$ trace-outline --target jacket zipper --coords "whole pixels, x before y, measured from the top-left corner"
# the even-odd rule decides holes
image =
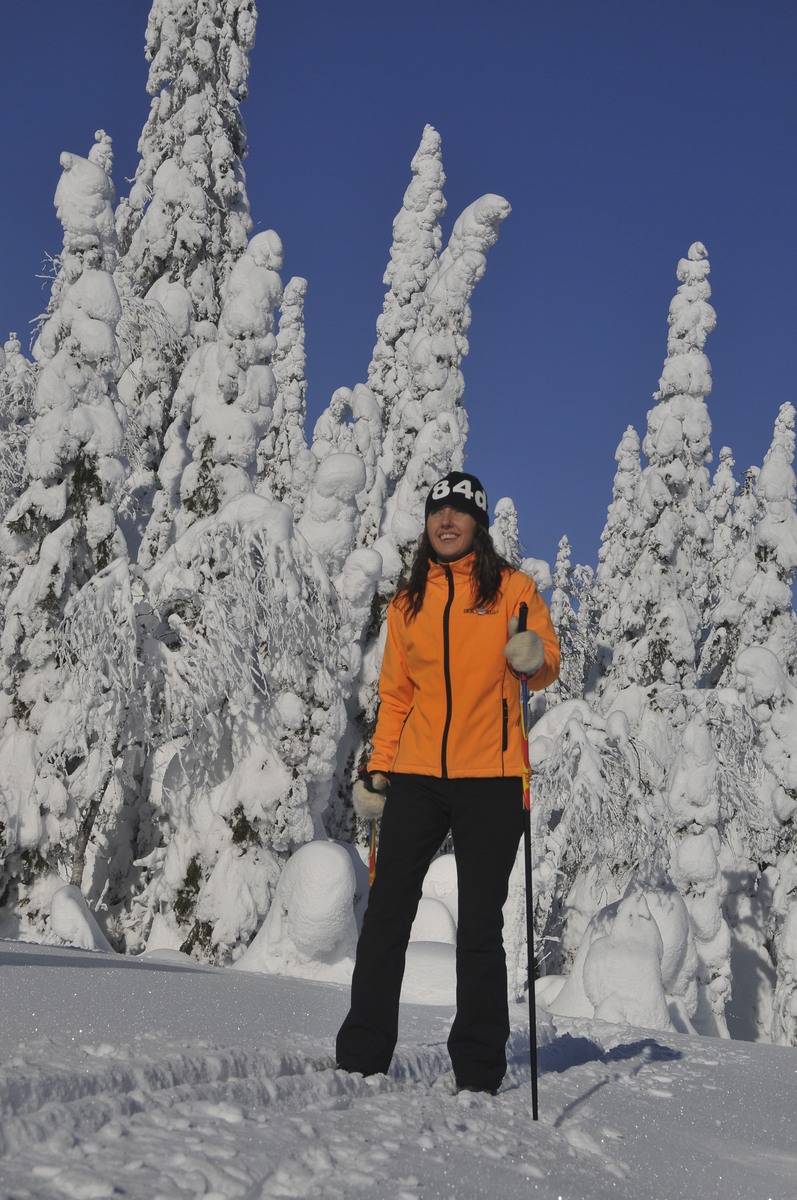
[[[455,591],[453,574],[448,566],[443,566],[448,582],[449,593],[443,616],[443,630],[444,672],[446,692],[446,719],[443,732],[441,751],[441,768],[442,778],[448,778],[447,765],[447,744],[452,715],[452,690],[450,668],[450,634],[449,625],[450,613],[454,598]]]
[[[503,715],[502,728],[502,754],[508,749],[508,706],[507,699],[503,697],[502,702]]]

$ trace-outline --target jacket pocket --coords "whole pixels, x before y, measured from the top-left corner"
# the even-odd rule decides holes
[[[415,706],[412,706],[404,718],[396,747],[396,751],[394,757],[394,762],[398,755],[404,730]]]

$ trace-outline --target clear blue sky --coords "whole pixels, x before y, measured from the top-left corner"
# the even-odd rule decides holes
[[[710,403],[714,451],[729,443],[741,468],[763,459],[779,404],[795,398],[796,177],[795,150],[797,7],[793,1],[572,0],[400,0],[298,0],[273,6],[262,0],[245,117],[249,136],[248,191],[256,228],[276,228],[286,247],[285,273],[308,277],[307,332],[310,428],[335,387],[364,380],[384,291],[381,280],[413,153],[427,121],[441,132],[447,183],[446,235],[462,208],[486,191],[504,194],[513,207],[474,295],[465,400],[471,423],[468,466],[486,483],[491,502],[508,493],[517,504],[527,551],[552,560],[560,535],[569,534],[577,560],[595,564],[615,467],[613,453],[629,422],[642,433],[666,349],[666,317],[678,260],[696,239],[708,247],[718,327],[706,343],[715,381]],[[143,40],[149,0],[28,0],[4,7],[0,83],[4,168],[0,176],[0,336],[25,331],[47,301],[37,276],[45,253],[58,253],[61,242],[52,204],[63,149],[86,155],[98,127],[114,137],[116,193],[123,195],[137,163],[136,144],[148,111]]]

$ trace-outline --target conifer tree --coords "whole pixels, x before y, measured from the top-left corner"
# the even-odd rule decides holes
[[[637,438],[628,430],[617,453],[618,471],[604,536],[596,588],[601,616],[601,657],[591,682],[590,697],[598,709],[597,719],[577,708],[546,752],[540,782],[543,802],[554,808],[565,777],[583,773],[588,762],[583,749],[588,742],[599,752],[592,779],[615,777],[619,793],[605,810],[603,827],[585,840],[576,816],[563,812],[561,836],[571,859],[585,853],[587,859],[570,867],[575,898],[565,901],[564,912],[589,907],[593,888],[614,876],[614,886],[641,873],[659,884],[672,880],[681,891],[693,922],[698,960],[693,1018],[703,1032],[727,1034],[723,1010],[730,991],[730,937],[724,911],[727,857],[718,828],[727,814],[721,803],[725,778],[713,745],[704,702],[695,691],[695,659],[705,602],[710,529],[705,513],[709,494],[710,424],[703,397],[711,389],[710,366],[702,349],[716,319],[710,306],[706,249],[696,242],[678,266],[679,289],[670,307],[668,354],[643,445],[649,465],[640,474]],[[555,707],[538,727],[543,749],[548,725],[558,719]]]
[[[491,195],[483,196],[460,215],[443,253],[439,221],[446,208],[442,190],[444,179],[439,135],[428,125],[412,165],[413,177],[395,221],[393,244],[384,282],[390,285],[377,326],[378,337],[368,375],[369,386],[382,410],[384,437],[373,487],[377,493],[365,507],[384,509],[380,526],[369,535],[373,539],[389,538],[382,551],[386,566],[385,588],[390,591],[423,525],[423,501],[430,486],[451,469],[462,469],[468,421],[461,401],[465,386],[459,366],[468,349],[466,333],[471,317],[468,299],[486,267],[486,252],[497,240],[499,228],[511,208],[503,198]]]
[[[553,698],[568,699],[582,695],[584,682],[583,673],[584,664],[577,652],[577,615],[571,600],[573,592],[571,558],[571,547],[567,537],[563,536],[559,542],[553,578],[553,588],[549,607],[553,624],[559,640],[561,653],[561,667],[559,679],[548,690]]]
[[[154,0],[147,27],[146,53],[151,65],[147,88],[154,98],[139,144],[140,160],[130,195],[120,203],[116,216],[121,254],[117,275],[125,316],[120,326],[125,372],[118,389],[130,415],[125,452],[133,467],[121,503],[121,515],[132,553],[136,555],[156,504],[161,515],[170,498],[159,495],[158,475],[167,428],[174,417],[172,401],[182,369],[195,349],[214,338],[223,287],[237,258],[244,252],[251,223],[241,162],[246,153],[246,137],[238,106],[247,94],[248,55],[254,42],[256,12],[252,0]],[[153,545],[150,538],[143,548],[143,564],[148,564]]]
[[[4,517],[14,500],[20,495],[23,486],[27,434],[32,415],[35,374],[31,365],[21,353],[21,345],[16,333],[12,332],[0,354],[0,518]]]
[[[278,499],[289,503],[296,517],[300,517],[317,465],[317,459],[308,448],[305,433],[306,403],[304,304],[307,281],[294,276],[285,287],[281,304],[275,351],[271,363],[277,387],[277,393],[271,426],[258,451],[258,488],[265,486]]]
[[[423,507],[428,489],[447,471],[462,469],[468,425],[462,398],[465,389],[460,363],[469,350],[466,334],[471,318],[469,296],[486,269],[486,253],[498,238],[500,224],[510,212],[510,206],[501,196],[485,195],[468,207],[456,221],[448,243],[424,289],[424,304],[410,346],[408,384],[392,408],[383,446],[382,467],[393,491],[387,499],[381,531],[406,558],[423,527]]]
[[[773,652],[787,672],[794,675],[797,670],[797,619],[793,609],[792,584],[797,566],[797,520],[795,516],[794,451],[794,407],[788,403],[781,407],[775,426],[773,440],[760,471],[750,473],[735,504],[732,521],[722,536],[726,550],[715,569],[716,595],[701,665],[708,680],[721,687],[734,682],[734,663],[741,650],[751,645],[764,645]]]
[[[677,680],[690,686],[694,682],[695,648],[700,636],[700,622],[707,583],[706,552],[710,545],[710,529],[705,513],[710,485],[705,463],[710,460],[710,421],[703,397],[711,391],[710,365],[703,349],[707,335],[715,326],[716,316],[710,305],[709,266],[703,244],[695,243],[676,271],[681,284],[670,306],[668,349],[655,408],[648,413],[648,427],[643,447],[648,463],[637,484],[632,536],[639,536],[639,554],[631,567],[618,614],[610,679],[598,685],[602,708],[607,712],[616,688],[635,683],[645,686]]]
[[[102,700],[80,695],[75,659],[60,653],[59,632],[72,601],[91,579],[120,561],[126,568],[127,550],[115,517],[126,468],[120,458],[124,434],[115,384],[121,358],[116,332],[122,309],[112,275],[116,262],[110,139],[100,130],[87,160],[65,152],[54,204],[64,232],[64,244],[45,319],[33,350],[39,367],[34,398],[35,418],[27,441],[26,472],[30,482],[7,514],[1,530],[7,599],[2,644],[3,695],[8,716],[0,746],[0,760],[21,762],[23,769],[10,771],[4,795],[9,831],[4,850],[9,887],[18,893],[35,883],[35,872],[71,860],[73,882],[80,884],[89,834],[112,775],[118,750],[115,723],[108,732],[87,717],[86,706]]]
[[[637,493],[642,472],[640,458],[640,439],[634,428],[628,426],[614,456],[618,466],[613,485],[613,498],[608,510],[606,523],[602,533],[595,584],[596,605],[599,612],[599,623],[596,676],[593,682],[598,697],[602,693],[616,643],[621,642],[621,610],[627,599],[627,582],[641,552],[640,536],[641,530],[636,511]]]
[[[135,295],[145,296],[161,277],[187,288],[197,320],[217,319],[222,288],[237,257],[245,251],[251,224],[242,163],[247,151],[245,130],[238,107],[247,94],[248,56],[255,42],[256,8],[251,0],[154,0],[147,25],[146,54],[150,67],[147,89],[153,97],[150,114],[139,144],[140,161],[131,193],[120,205],[117,215],[121,272]]]
[[[257,450],[270,425],[277,387],[269,361],[275,347],[273,312],[282,295],[278,270],[282,263],[282,245],[274,231],[266,231],[253,237],[245,254],[238,260],[225,287],[217,337],[200,346],[189,359],[175,394],[173,420],[167,433],[164,456],[158,471],[161,485],[143,543],[140,563],[148,567],[198,518],[213,515],[228,498],[254,489],[257,476]]]
[[[405,194],[402,206],[394,221],[392,255],[382,282],[390,286],[377,325],[377,339],[368,373],[368,383],[382,408],[385,424],[389,423],[393,407],[410,386],[410,344],[420,320],[426,286],[435,274],[442,241],[440,220],[447,208],[442,189],[445,182],[440,136],[432,126],[426,125],[419,148],[411,163],[413,178]]]
[[[520,566],[522,555],[519,534],[517,513],[512,498],[505,497],[498,500],[494,508],[495,519],[490,529],[490,534],[496,549],[506,560],[516,567]]]

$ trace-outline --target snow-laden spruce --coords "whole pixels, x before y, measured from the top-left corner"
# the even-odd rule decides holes
[[[252,0],[191,0],[187,3],[156,0],[149,16],[146,39],[151,109],[139,143],[140,158],[130,195],[122,200],[115,214],[121,255],[116,275],[125,314],[120,327],[125,373],[118,386],[130,417],[125,452],[133,467],[121,502],[121,517],[131,553],[135,556],[159,496],[158,471],[164,449],[164,435],[173,417],[173,399],[181,370],[195,349],[215,337],[223,290],[236,259],[245,251],[252,224],[241,163],[246,154],[246,136],[238,105],[247,96],[248,56],[254,43],[256,11]],[[143,547],[142,563],[150,562],[151,542]]]
[[[308,449],[305,429],[306,413],[305,397],[307,386],[304,370],[306,361],[305,347],[304,302],[308,282],[300,277],[292,277],[285,286],[280,306],[276,346],[271,363],[277,387],[276,399],[269,431],[259,448],[258,487],[268,489],[276,498],[289,504],[297,517],[301,515],[310,484],[317,468],[317,457]]]
[[[522,556],[519,532],[517,512],[513,501],[508,497],[503,497],[497,501],[494,507],[494,521],[489,531],[497,552],[509,562],[514,568],[520,566]]]
[[[228,498],[255,489],[258,447],[270,426],[277,388],[270,362],[275,345],[273,312],[283,293],[278,271],[282,264],[282,243],[272,230],[255,235],[233,269],[223,292],[223,305],[218,328],[210,327],[209,339],[194,351],[180,378],[172,407],[173,417],[164,442],[165,450],[158,471],[160,484],[142,546],[141,565],[153,564],[196,519],[216,512]]]
[[[423,528],[425,498],[431,485],[451,470],[462,470],[468,425],[462,401],[464,382],[460,366],[469,349],[466,334],[472,318],[468,299],[486,269],[486,253],[498,238],[501,223],[512,209],[504,198],[488,194],[471,204],[456,221],[445,250],[430,267],[415,329],[408,346],[407,381],[392,407],[380,462],[386,478],[391,481],[391,493],[386,500],[380,532],[407,558]]]
[[[246,137],[238,106],[247,94],[249,54],[254,44],[257,13],[252,0],[154,0],[146,29],[146,55],[150,65],[147,89],[153,97],[150,114],[139,144],[140,161],[131,193],[120,205],[117,214],[122,273],[135,295],[146,295],[161,277],[185,286],[197,320],[218,318],[221,289],[237,257],[244,251],[252,225],[241,163],[246,154]]]
[[[15,332],[11,332],[0,354],[0,518],[4,517],[24,487],[25,453],[28,428],[32,415],[35,374],[29,362],[21,353],[21,344]]]
[[[717,764],[708,729],[704,698],[686,692],[695,685],[695,658],[706,586],[706,552],[711,530],[704,514],[710,486],[705,464],[710,458],[710,422],[703,397],[712,387],[704,340],[717,321],[709,300],[706,248],[696,242],[676,270],[681,284],[670,307],[667,357],[643,447],[649,466],[640,471],[637,436],[629,429],[617,451],[618,469],[595,587],[602,642],[588,695],[596,712],[577,699],[551,709],[534,728],[532,755],[540,770],[534,792],[552,826],[539,895],[553,872],[563,872],[559,886],[549,893],[549,935],[563,936],[557,959],[561,970],[580,943],[585,922],[599,906],[598,897],[619,898],[634,877],[660,888],[674,882],[686,900],[696,937],[698,968],[688,1014],[702,1032],[727,1033],[723,1012],[729,989],[729,935],[722,913],[724,879],[719,863]]]
[[[64,152],[55,203],[65,238],[48,309],[33,350],[38,367],[33,405],[35,416],[26,446],[27,487],[8,512],[0,532],[4,558],[5,623],[1,640],[5,722],[0,744],[0,759],[5,765],[2,784],[5,896],[19,904],[43,867],[63,862],[79,887],[82,878],[84,857],[96,814],[118,766],[121,728],[94,718],[103,706],[101,681],[96,696],[81,692],[78,659],[62,652],[61,631],[72,605],[95,577],[119,564],[127,572],[127,551],[115,514],[126,473],[122,452],[125,413],[113,385],[121,363],[116,331],[122,309],[112,273],[116,263],[110,140],[100,131],[88,159]]]
[[[642,471],[637,434],[629,428],[617,450],[618,469],[593,593],[582,597],[599,617],[596,662],[586,694],[592,712],[579,699],[550,708],[533,729],[531,755],[538,772],[532,786],[538,803],[539,844],[544,847],[535,896],[542,931],[557,938],[549,968],[570,970],[576,987],[585,951],[586,923],[602,902],[639,883],[660,890],[676,886],[688,910],[693,967],[678,1016],[701,1032],[726,1035],[728,1020],[737,1036],[794,1042],[796,1033],[787,1015],[797,976],[791,938],[789,828],[797,800],[791,769],[794,697],[787,672],[796,648],[791,590],[794,568],[793,408],[783,405],[764,469],[751,468],[737,494],[731,450],[724,448],[712,488],[707,487],[710,425],[703,397],[710,386],[710,369],[703,347],[716,318],[709,304],[705,249],[697,242],[677,268],[681,285],[671,307],[668,355],[643,446],[649,464]],[[562,573],[563,605],[576,591]],[[587,625],[581,602],[575,627]]]

